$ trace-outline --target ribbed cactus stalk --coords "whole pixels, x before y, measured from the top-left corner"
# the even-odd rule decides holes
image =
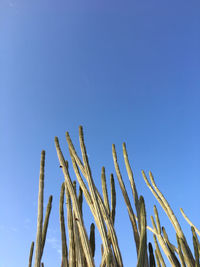
[[[97,217],[97,213],[94,206],[94,202],[82,178],[78,169],[79,168],[84,176],[85,176],[87,181],[87,177],[85,173],[84,167],[74,148],[73,144],[69,135],[69,133],[66,133],[66,138],[68,143],[70,155],[72,160],[73,167],[79,183],[83,191],[86,200],[90,208],[95,220],[95,222],[98,228],[100,233],[101,225],[100,227],[99,217]],[[102,215],[107,226],[111,236],[111,240],[116,259],[119,266],[123,266],[121,255],[119,248],[116,234],[111,220],[108,214],[102,199],[96,187],[95,188],[95,192],[97,195]],[[109,242],[108,239],[107,242]]]
[[[80,126],[79,129],[79,138],[82,156],[83,160],[85,177],[87,180],[90,191],[97,217],[99,222],[99,230],[102,240],[104,247],[104,254],[105,252],[107,256],[108,255],[110,254],[110,248],[108,240],[107,233],[103,218],[99,205],[99,203],[97,197],[93,179],[92,176],[89,164],[88,158],[84,141],[83,130],[82,126]]]
[[[95,226],[93,222],[90,227],[90,238],[89,239],[92,252],[92,253],[93,258],[95,254]]]
[[[171,208],[169,204],[155,183],[154,178],[151,172],[149,172],[149,175],[153,188],[152,187],[148,181],[148,180],[144,172],[142,172],[143,176],[144,179],[150,189],[166,213],[171,222],[174,227],[176,232],[181,240],[181,246],[187,255],[185,255],[190,265],[193,266],[194,264],[194,259],[183,232],[179,223]]]
[[[132,191],[133,196],[136,209],[137,215],[138,218],[140,213],[139,208],[139,202],[138,195],[135,182],[134,179],[132,170],[129,162],[128,155],[126,147],[126,145],[127,144],[123,143],[123,152],[124,160],[128,175]],[[139,228],[140,230],[140,226],[139,224]]]
[[[182,267],[186,267],[185,261],[184,258],[183,253],[181,249],[181,246],[178,235],[176,233],[176,237],[178,246],[178,253],[181,264]]]
[[[153,250],[152,244],[149,242],[148,246],[149,250],[149,266],[152,267],[156,267],[154,255]]]
[[[200,257],[199,252],[199,248],[200,248],[198,239],[196,234],[195,229],[192,225],[191,228],[191,229],[193,237],[193,245],[194,249],[195,261],[195,267],[199,267],[200,265],[199,259]]]
[[[42,248],[41,255],[43,255],[43,252],[45,244],[47,231],[48,227],[49,219],[51,211],[52,205],[53,196],[51,194],[48,201],[48,204],[46,209],[45,218],[42,231]]]
[[[172,265],[173,267],[174,265],[174,263],[171,257],[171,254],[164,240],[162,234],[161,236],[161,232],[159,235],[158,228],[157,230],[156,226],[153,216],[151,216],[151,219],[154,231],[156,233],[154,240],[158,254],[158,255],[160,259],[161,253],[158,246],[156,237],[157,237],[162,248],[168,259]],[[162,259],[161,262],[162,264]]]
[[[62,246],[62,260],[61,267],[94,267],[95,243],[95,227],[99,230],[102,243],[101,249],[102,255],[100,267],[123,267],[123,263],[116,233],[114,226],[116,209],[116,194],[115,183],[113,173],[110,177],[110,192],[106,182],[105,167],[102,168],[101,177],[103,198],[95,184],[90,167],[84,140],[82,126],[79,127],[79,139],[81,150],[81,160],[75,149],[68,132],[66,135],[70,156],[79,187],[79,192],[78,197],[76,191],[76,181],[72,182],[69,172],[68,163],[63,156],[57,136],[55,142],[60,167],[64,175],[65,182],[62,185],[60,193],[60,203],[59,207],[60,215],[60,222]],[[142,195],[138,200],[138,195],[125,144],[123,142],[123,151],[124,161],[129,179],[135,206],[136,216],[134,212],[122,176],[117,158],[117,155],[114,144],[112,147],[112,152],[115,169],[119,183],[124,199],[133,231],[137,254],[137,267],[165,267],[166,265],[160,250],[160,247],[169,260],[171,266],[176,267],[200,267],[200,244],[197,236],[200,232],[188,218],[181,208],[181,213],[191,227],[193,240],[194,256],[193,256],[181,227],[169,204],[166,199],[158,188],[150,171],[149,173],[150,183],[143,170],[142,174],[147,185],[167,215],[175,230],[177,241],[177,246],[171,243],[164,226],[161,225],[157,208],[154,205],[154,217],[151,215],[152,227],[148,226],[144,199]],[[52,203],[52,196],[50,196],[46,210],[45,219],[43,223],[43,206],[45,152],[43,150],[41,154],[38,203],[37,232],[35,246],[35,267],[44,267],[44,263],[41,263],[46,238]],[[89,239],[85,228],[84,221],[85,216],[82,209],[83,201],[83,196],[93,216],[94,223],[90,224],[90,235]],[[67,226],[69,242],[69,250],[67,247],[67,239],[65,225],[63,204],[64,202],[64,192],[66,197],[67,217]],[[152,244],[148,243],[148,254],[147,251],[147,229],[152,231],[155,245],[154,251]],[[32,262],[34,243],[32,241],[29,257],[29,267],[32,267]],[[110,195],[111,202],[109,203],[108,191]]]
[[[67,248],[66,233],[65,227],[64,212],[63,205],[64,201],[64,197],[65,185],[64,182],[61,187],[60,198],[59,210],[60,212],[60,224],[61,232],[62,250],[62,267],[67,267],[69,266],[68,261],[68,252]]]
[[[113,174],[111,174],[110,178],[111,194],[111,218],[113,224],[113,226],[115,221],[116,205],[116,195],[115,184]]]
[[[158,265],[160,264],[158,263],[160,263],[162,267],[166,267],[166,264],[165,263],[159,247],[156,237],[155,233],[153,236],[153,237],[156,249],[155,248],[155,253]]]
[[[112,147],[112,151],[114,164],[117,176],[119,183],[124,199],[124,200],[126,204],[129,216],[131,222],[134,235],[134,239],[135,241],[137,254],[138,254],[139,248],[139,235],[134,213],[128,196],[124,183],[122,177],[119,167],[117,159],[117,155],[116,153],[115,146],[113,143]]]
[[[197,228],[186,215],[181,207],[180,210],[183,216],[190,226],[191,226],[195,229],[196,233],[200,236],[200,230],[197,229]]]
[[[75,266],[75,258],[76,260],[75,247],[74,235],[73,224],[73,217],[72,210],[71,199],[68,191],[66,181],[65,183],[65,192],[66,198],[67,216],[68,233],[69,237],[69,266]]]
[[[32,242],[31,245],[29,256],[29,265],[27,266],[31,267],[32,265],[32,261],[34,246],[34,242]]]
[[[84,251],[85,256],[87,261],[87,264],[92,267],[94,266],[94,262],[91,251],[88,238],[85,227],[83,223],[82,217],[79,206],[78,202],[72,183],[65,160],[60,148],[59,142],[57,136],[55,139],[55,143],[58,157],[64,174],[66,185],[67,183],[67,188],[69,192],[76,218],[77,218],[79,222],[78,225],[80,236],[82,244]]]
[[[43,203],[44,185],[44,175],[45,157],[45,152],[44,149],[41,153],[40,172],[39,180],[39,184],[38,203],[38,209],[37,228],[36,244],[35,253],[35,267],[40,267],[41,263],[42,243],[42,237],[43,219]]]
[[[79,187],[79,192],[78,199],[80,211],[83,217],[82,211],[83,199],[83,192],[80,186]]]
[[[158,255],[156,248],[155,251],[156,265],[157,267],[161,267],[161,265]]]
[[[143,196],[140,196],[139,202],[140,212],[140,217],[139,217],[141,228],[139,244],[138,259],[137,263],[137,267],[144,267],[146,263],[147,247],[147,242],[146,225],[147,227],[146,216],[145,205]]]
[[[76,262],[76,266],[85,266],[86,264],[83,249],[81,243],[80,237],[78,229],[78,219],[77,219],[75,214],[73,211],[73,226],[74,236],[75,246]],[[76,181],[73,181],[74,193],[75,191],[75,193],[77,197],[76,186]],[[80,209],[81,214],[82,216],[82,210]],[[80,204],[79,200],[78,199],[78,203]],[[79,209],[80,207],[80,205],[79,205]],[[82,218],[83,220],[83,217]]]
[[[110,210],[108,196],[106,181],[105,168],[106,167],[102,167],[101,179],[102,187],[103,197],[105,206],[109,215],[110,215]]]

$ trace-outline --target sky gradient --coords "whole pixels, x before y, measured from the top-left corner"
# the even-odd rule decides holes
[[[148,224],[151,225],[150,217],[153,213],[153,204],[157,205],[162,223],[166,228],[172,240],[176,238],[170,224],[143,180],[141,170],[152,171],[159,187],[171,205],[189,239],[191,240],[190,228],[181,216],[179,209],[181,206],[197,227],[199,226],[200,150],[200,88],[200,30],[200,1],[151,1],[103,1],[78,0],[72,1],[47,1],[1,0],[0,5],[0,121],[1,125],[0,144],[1,153],[0,222],[0,267],[16,267],[27,266],[31,242],[36,239],[37,202],[40,156],[42,149],[46,150],[45,189],[45,208],[49,195],[53,194],[53,205],[43,258],[46,267],[60,266],[60,254],[61,248],[59,218],[59,195],[63,177],[58,161],[54,144],[54,137],[58,136],[67,159],[69,159],[65,134],[68,130],[78,149],[78,126],[83,125],[88,154],[95,183],[100,188],[101,167],[106,166],[107,179],[112,171],[115,175],[112,157],[112,143],[116,145],[120,166],[131,199],[131,192],[122,157],[122,142],[126,142],[138,192],[144,196],[147,210]],[[125,204],[116,178],[117,196],[116,227],[125,267],[136,265],[135,246]],[[96,263],[99,264],[100,251],[96,251]],[[87,230],[92,219],[88,214]],[[153,236],[148,233],[149,241]]]

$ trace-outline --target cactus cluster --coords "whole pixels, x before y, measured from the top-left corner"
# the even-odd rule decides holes
[[[77,181],[72,181],[68,167],[68,163],[65,159],[61,150],[58,138],[55,136],[55,144],[59,162],[61,168],[64,176],[64,181],[61,187],[59,208],[62,249],[62,256],[61,267],[95,267],[94,259],[96,246],[95,243],[95,232],[97,227],[101,238],[102,244],[100,249],[102,254],[100,267],[123,267],[123,262],[117,236],[115,229],[116,197],[114,174],[110,174],[110,190],[111,200],[109,204],[109,194],[104,167],[102,167],[101,179],[102,187],[102,196],[95,185],[89,163],[84,139],[82,126],[79,127],[79,139],[81,151],[81,158],[77,153],[68,132],[65,134],[74,171]],[[164,227],[161,227],[158,211],[156,206],[154,206],[154,217],[151,216],[152,227],[148,226],[147,222],[144,197],[138,195],[131,167],[129,161],[125,143],[124,142],[123,147],[124,161],[129,179],[135,207],[132,206],[122,176],[118,162],[116,150],[114,144],[112,147],[113,158],[116,174],[124,199],[126,205],[132,228],[137,255],[137,267],[142,267],[167,266],[162,255],[165,254],[171,266],[178,266],[199,267],[200,244],[197,235],[200,235],[200,231],[196,228],[181,209],[182,214],[191,227],[191,231],[193,239],[193,253],[191,250],[179,223],[168,202],[156,185],[153,175],[149,171],[149,180],[143,170],[142,175],[147,185],[167,215],[173,226],[176,232],[177,244],[175,245],[171,243]],[[44,178],[45,152],[42,150],[39,183],[38,208],[37,231],[35,249],[35,267],[44,266],[42,259],[52,202],[52,196],[50,196],[46,211],[45,219],[43,223],[43,202]],[[83,199],[85,200],[93,216],[95,224],[91,223],[89,234],[87,233],[84,222],[84,217],[82,209]],[[32,262],[34,246],[34,242],[32,242],[30,250],[29,261],[29,267],[32,267]],[[153,233],[154,245],[147,241],[147,229]],[[66,199],[67,219],[67,230],[65,226],[64,207],[64,195]],[[79,193],[77,194],[76,186],[78,181]],[[67,246],[67,235],[68,235],[69,244]]]

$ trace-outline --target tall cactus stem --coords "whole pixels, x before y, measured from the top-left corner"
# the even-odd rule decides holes
[[[84,166],[86,177],[90,191],[94,206],[99,223],[100,228],[99,229],[102,240],[105,250],[106,255],[110,253],[110,248],[107,233],[103,218],[103,216],[100,209],[97,197],[94,183],[91,172],[89,164],[88,158],[84,141],[83,129],[81,125],[79,128],[79,138],[81,150]]]
[[[159,236],[161,233],[161,229],[159,217],[158,212],[155,204],[154,207],[154,212],[156,221],[157,229]]]
[[[124,160],[126,168],[130,183],[131,187],[134,200],[136,210],[137,214],[137,216],[138,218],[140,213],[139,208],[139,202],[137,190],[133,175],[133,173],[129,162],[128,155],[125,142],[123,144],[123,152]],[[139,226],[139,231],[140,229],[140,224]]]
[[[35,267],[40,267],[41,263],[41,259],[42,255],[41,256],[42,248],[42,236],[43,218],[43,204],[44,186],[44,176],[45,158],[45,153],[44,149],[41,153],[40,171],[39,180],[39,184],[38,203],[38,208],[37,227],[36,243],[35,254]]]
[[[153,248],[151,243],[150,241],[148,245],[149,251],[149,263],[150,267],[156,267],[155,262],[154,253],[153,252]]]
[[[107,188],[106,179],[105,171],[105,167],[102,167],[101,178],[102,188],[104,203],[108,213],[110,216],[110,210],[108,196]]]
[[[166,264],[165,263],[159,247],[156,237],[155,233],[153,236],[153,237],[156,249],[156,253],[159,260],[159,262],[160,262],[162,267],[166,267]]]
[[[47,208],[46,209],[45,218],[42,231],[42,250],[41,255],[43,255],[43,252],[45,244],[47,231],[49,222],[50,212],[51,214],[52,204],[53,197],[54,196],[50,195],[48,202]]]
[[[82,210],[83,200],[83,192],[80,186],[79,185],[79,191],[78,200],[80,211],[83,218]]]
[[[136,248],[137,253],[138,255],[139,247],[139,235],[136,222],[135,217],[130,201],[124,184],[119,167],[117,159],[116,148],[115,150],[115,146],[113,143],[112,147],[112,151],[114,164],[117,176],[122,193],[126,204],[129,216],[132,226]]]
[[[140,208],[140,221],[141,229],[139,245],[138,259],[137,263],[137,267],[144,267],[146,262],[147,250],[147,238],[146,227],[147,225],[146,220],[146,216],[145,205],[143,196],[140,196],[139,202]]]
[[[178,253],[181,264],[182,267],[186,267],[186,266],[183,254],[181,248],[181,246],[178,235],[177,234],[176,232],[176,236],[178,247]]]
[[[79,221],[78,226],[81,240],[84,251],[85,256],[87,261],[87,264],[92,267],[93,265],[94,267],[94,261],[92,256],[88,238],[86,230],[83,222],[81,213],[79,207],[78,201],[75,193],[74,190],[70,176],[67,168],[66,165],[64,157],[60,148],[59,142],[57,137],[55,137],[55,143],[58,157],[61,165],[69,193],[72,200],[72,203],[73,207],[76,217],[78,220]]]
[[[111,174],[110,178],[111,194],[111,219],[114,226],[115,219],[116,207],[116,196],[115,183],[113,174]]]
[[[196,235],[195,230],[193,226],[191,226],[192,233],[193,237],[193,245],[194,249],[195,261],[195,267],[200,267],[199,258],[199,243]]]
[[[62,250],[62,266],[64,267],[68,267],[68,253],[66,237],[65,223],[64,218],[64,210],[63,208],[64,198],[65,184],[63,183],[61,187],[60,198],[59,208],[60,214],[60,224],[61,232]]]
[[[161,267],[161,266],[158,254],[156,248],[155,251],[156,265],[157,267]]]
[[[200,230],[197,229],[197,228],[186,215],[183,210],[181,207],[180,210],[182,215],[191,227],[192,225],[198,235],[200,236]]]
[[[66,181],[65,184],[65,194],[66,198],[67,214],[67,223],[68,227],[69,241],[69,266],[75,266],[75,257],[76,259],[75,250],[74,231],[73,228],[73,217],[72,210],[71,199],[68,191]]]
[[[27,266],[31,267],[32,265],[32,261],[34,246],[34,242],[32,242],[31,245],[29,256],[29,265]]]
[[[92,253],[93,258],[95,254],[95,226],[93,222],[90,227],[90,238],[89,239],[92,252]]]

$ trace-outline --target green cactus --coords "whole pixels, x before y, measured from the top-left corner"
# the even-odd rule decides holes
[[[42,256],[45,244],[47,231],[49,220],[50,215],[51,211],[52,205],[53,196],[51,194],[48,201],[48,204],[46,209],[45,218],[42,231],[42,249],[41,254]]]
[[[82,212],[83,198],[83,192],[80,186],[79,187],[79,192],[78,199],[80,211],[82,216],[83,216]]]
[[[36,242],[35,253],[35,267],[40,267],[41,263],[42,251],[42,237],[43,219],[43,204],[44,186],[44,175],[45,157],[45,152],[44,149],[41,153],[40,172],[39,180],[39,184],[38,203],[38,209],[37,228]]]
[[[76,260],[75,247],[74,235],[73,224],[73,219],[72,210],[71,199],[67,188],[66,181],[65,183],[65,194],[66,198],[67,216],[68,233],[69,237],[69,266],[75,266],[75,258]]]
[[[105,171],[105,167],[102,167],[101,179],[102,187],[103,197],[105,206],[109,215],[110,215],[110,210],[108,196],[106,181]]]
[[[92,267],[93,265],[94,267],[94,262],[91,251],[87,234],[85,227],[83,223],[82,217],[79,206],[78,201],[76,195],[74,191],[73,185],[69,174],[68,169],[66,165],[64,157],[60,148],[59,142],[57,136],[55,139],[55,143],[58,157],[65,177],[65,181],[72,201],[72,205],[75,213],[75,215],[79,222],[78,225],[80,236],[80,237],[84,251],[85,256],[87,261],[87,264]]]
[[[129,217],[131,222],[134,235],[134,239],[135,241],[137,254],[138,254],[140,241],[138,230],[135,218],[135,215],[132,208],[127,192],[123,181],[121,173],[119,167],[117,159],[117,155],[116,153],[115,146],[113,143],[112,148],[113,159],[115,168],[115,169],[119,183],[124,199],[125,202],[128,210]]]
[[[66,136],[73,167],[77,180],[72,183],[68,168],[68,162],[64,159],[57,136],[55,139],[55,144],[60,166],[63,173],[65,181],[62,185],[60,193],[60,220],[62,247],[62,262],[61,266],[94,267],[95,243],[95,226],[99,231],[102,241],[101,251],[102,255],[101,262],[101,267],[123,267],[123,263],[116,233],[114,226],[116,209],[116,191],[113,173],[110,177],[111,203],[109,205],[108,190],[106,182],[105,167],[102,168],[101,176],[103,199],[93,180],[88,159],[84,140],[82,127],[80,125],[79,132],[79,138],[81,150],[82,160],[79,157],[75,149],[68,132]],[[151,191],[167,215],[175,230],[177,241],[177,247],[171,243],[164,226],[161,227],[158,211],[154,204],[154,213],[155,219],[151,216],[153,228],[147,225],[147,219],[144,199],[142,195],[139,199],[128,156],[125,143],[123,143],[123,151],[124,161],[129,179],[135,206],[136,216],[134,212],[120,170],[114,144],[112,147],[112,151],[115,170],[128,212],[132,227],[137,254],[137,267],[143,267],[166,266],[161,252],[160,247],[169,260],[171,266],[178,267],[200,267],[200,244],[197,236],[200,232],[188,218],[181,208],[181,213],[191,227],[192,233],[194,252],[193,256],[181,227],[167,200],[158,188],[150,171],[149,174],[150,182],[147,178],[143,170],[142,172],[143,178]],[[35,246],[35,267],[45,266],[41,262],[46,238],[52,203],[52,196],[50,196],[46,210],[45,219],[43,223],[43,206],[45,152],[43,150],[41,154],[38,202],[37,232]],[[82,208],[83,202],[83,196],[90,209],[95,223],[91,223],[90,228],[90,237],[88,238],[84,223],[84,216]],[[67,232],[69,240],[69,249],[67,249],[67,239],[65,225],[63,204],[64,200],[64,192],[66,197],[67,217]],[[147,229],[152,231],[155,245],[154,251],[152,244],[148,242],[149,258],[147,251]],[[31,267],[33,254],[34,242],[32,242],[29,255],[29,267]],[[79,187],[79,195],[76,194],[76,182]]]
[[[139,202],[140,212],[140,216],[138,219],[140,220],[141,230],[139,244],[138,259],[137,263],[137,267],[143,267],[145,266],[147,251],[147,238],[146,227],[147,225],[146,220],[146,216],[145,205],[143,196],[140,196]]]
[[[92,252],[92,253],[93,258],[95,254],[95,226],[93,222],[90,227],[90,238],[89,239]]]
[[[155,260],[154,256],[153,249],[151,242],[150,241],[148,245],[149,251],[149,263],[150,267],[156,267]]]
[[[29,256],[29,265],[27,266],[31,267],[32,265],[32,261],[34,246],[34,242],[32,242],[31,245]]]
[[[111,215],[110,215],[112,220],[113,226],[115,221],[116,203],[116,196],[115,183],[114,178],[112,173],[110,177],[111,194]]]
[[[158,254],[156,248],[155,250],[156,264],[157,267],[161,267],[161,265]]]
[[[65,223],[64,216],[64,210],[63,208],[64,198],[65,184],[63,183],[61,187],[60,198],[60,203],[59,207],[60,215],[60,225],[61,231],[62,249],[62,265],[63,267],[67,267],[69,266],[68,261],[68,253],[66,237]]]

